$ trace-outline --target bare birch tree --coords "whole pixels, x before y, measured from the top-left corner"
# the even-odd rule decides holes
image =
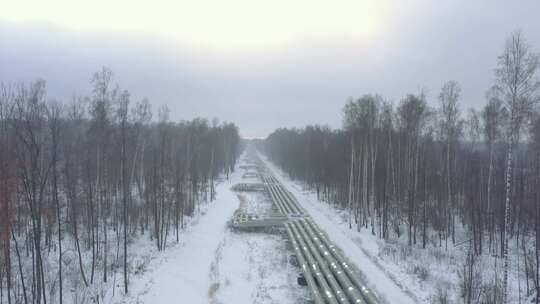
[[[495,72],[496,78],[496,88],[509,114],[509,120],[506,127],[507,157],[505,184],[506,194],[504,212],[504,248],[503,252],[504,264],[503,286],[504,290],[503,299],[505,303],[509,303],[508,294],[508,275],[509,259],[508,254],[510,227],[510,206],[512,183],[512,174],[514,158],[514,151],[519,141],[520,133],[520,129],[538,100],[538,91],[540,88],[540,83],[536,77],[536,73],[539,66],[539,55],[532,50],[520,31],[516,31],[507,40],[503,52],[498,59],[498,65]]]

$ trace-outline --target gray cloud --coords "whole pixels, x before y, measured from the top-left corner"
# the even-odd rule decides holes
[[[493,70],[506,36],[517,28],[522,29],[531,44],[540,50],[540,22],[537,17],[540,10],[539,1],[445,1],[397,1],[387,9],[392,10],[393,21],[387,24],[384,31],[365,42],[349,36],[333,37],[300,37],[286,45],[269,49],[237,52],[213,50],[172,43],[161,37],[135,33],[113,33],[103,34],[69,31],[46,24],[22,24],[0,23],[0,82],[29,81],[39,77],[47,80],[49,98],[68,99],[73,93],[86,94],[90,92],[89,81],[91,74],[102,66],[108,66],[113,70],[120,85],[131,92],[135,100],[147,96],[154,105],[169,104],[172,119],[188,119],[198,116],[233,121],[239,125],[244,136],[265,136],[275,128],[285,126],[301,126],[311,123],[320,123],[339,128],[341,120],[340,111],[347,99],[366,93],[378,93],[396,102],[405,94],[427,88],[429,101],[435,105],[438,91],[446,80],[457,80],[463,87],[462,108],[478,107],[484,104],[484,93],[493,81]]]

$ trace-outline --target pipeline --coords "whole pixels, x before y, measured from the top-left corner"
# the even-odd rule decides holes
[[[272,200],[280,212],[284,214],[294,214],[301,218],[297,220],[292,220],[285,224],[289,236],[294,247],[309,287],[316,304],[323,300],[321,293],[328,304],[346,304],[350,303],[363,304],[376,304],[380,302],[359,278],[358,272],[330,240],[326,234],[317,226],[300,205],[294,196],[272,175],[266,169],[260,160],[259,163],[259,174]]]

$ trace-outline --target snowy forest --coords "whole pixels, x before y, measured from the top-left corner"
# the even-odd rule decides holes
[[[164,251],[169,244],[178,242],[186,221],[203,205],[215,199],[215,184],[233,171],[240,151],[239,129],[233,124],[203,119],[176,122],[169,120],[169,109],[165,106],[153,111],[149,100],[132,101],[129,92],[117,86],[111,69],[103,68],[91,77],[92,92],[87,96],[77,96],[68,102],[49,100],[45,81],[0,85],[0,303],[96,303],[100,303],[108,283],[118,293],[127,293],[130,287],[130,276],[140,270],[132,258],[140,248],[133,248],[131,243],[140,238],[149,240],[158,251]]]
[[[343,109],[343,128],[337,130],[318,125],[289,129],[277,129],[265,140],[258,143],[271,159],[294,179],[302,181],[317,193],[317,198],[346,211],[349,229],[365,230],[386,241],[401,240],[406,246],[423,248],[436,247],[467,252],[464,262],[461,293],[465,303],[507,303],[508,271],[517,272],[522,299],[539,292],[540,216],[540,115],[538,104],[540,96],[539,55],[520,32],[515,32],[507,40],[495,69],[493,86],[487,91],[484,108],[466,108],[460,103],[461,85],[455,81],[445,82],[433,102],[424,91],[406,96],[394,103],[377,94],[367,94],[349,101]],[[488,268],[497,269],[490,284],[484,286],[478,276]],[[481,270],[477,260],[486,256],[493,258]]]
[[[540,0],[480,1],[274,0],[270,1],[160,0],[12,0],[0,5],[0,304],[540,304]]]

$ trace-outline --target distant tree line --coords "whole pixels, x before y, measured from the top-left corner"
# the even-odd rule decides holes
[[[310,126],[300,129],[279,129],[268,136],[263,145],[267,155],[293,178],[304,181],[315,190],[318,198],[348,211],[350,228],[366,229],[383,239],[406,237],[409,245],[425,248],[430,245],[443,247],[468,242],[475,255],[490,254],[503,258],[505,262],[504,286],[507,287],[508,251],[510,239],[515,241],[516,250],[525,264],[527,294],[540,293],[539,274],[540,236],[540,113],[538,107],[540,84],[538,80],[539,57],[525,40],[520,32],[516,32],[507,40],[495,71],[495,82],[486,95],[487,103],[481,110],[471,109],[463,111],[460,106],[461,90],[458,82],[450,81],[444,84],[438,97],[437,106],[429,106],[425,93],[407,95],[395,105],[378,95],[366,95],[348,102],[343,109],[343,129],[335,130],[320,126]],[[467,229],[470,239],[456,239],[456,226]],[[505,289],[500,302],[508,302]]]
[[[201,204],[215,199],[216,177],[233,172],[239,152],[240,137],[235,124],[197,119],[191,121],[171,122],[167,107],[160,108],[155,119],[149,101],[132,102],[129,92],[116,86],[111,70],[104,68],[92,76],[92,94],[64,104],[46,99],[46,87],[43,79],[29,84],[0,84],[0,303],[62,303],[67,275],[68,293],[78,294],[76,282],[80,282],[79,288],[92,290],[92,286],[116,279],[117,273],[123,275],[122,289],[127,293],[130,274],[137,270],[128,261],[130,239],[137,235],[147,235],[159,250],[164,250],[171,241],[179,241],[185,218],[192,215]],[[96,290],[87,300],[70,298],[68,302],[101,302],[100,295]]]

